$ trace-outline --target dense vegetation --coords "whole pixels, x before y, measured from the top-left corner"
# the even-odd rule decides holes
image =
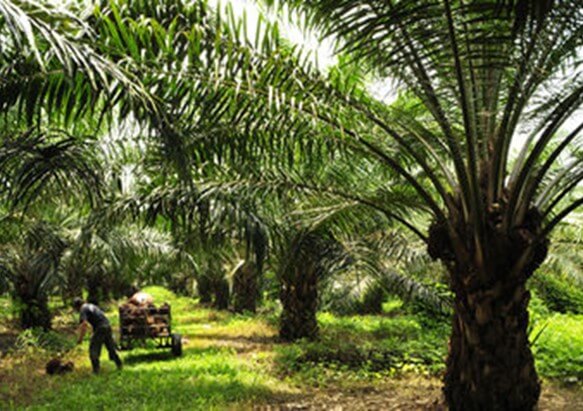
[[[583,162],[581,138],[583,9],[577,0],[383,1],[256,1],[256,23],[250,24],[234,3],[225,7],[205,0],[115,0],[58,5],[50,1],[0,0],[0,224],[1,379],[9,382],[0,394],[10,407],[121,408],[145,403],[147,408],[201,408],[285,402],[299,390],[330,386],[349,391],[360,385],[389,390],[399,377],[421,386],[439,377],[444,381],[443,400],[451,410],[534,409],[540,397],[542,376],[565,402],[582,399],[561,384],[580,386],[583,373],[583,239],[582,194]],[[158,302],[172,302],[175,326],[188,337],[180,360],[138,349],[126,355],[123,373],[91,378],[82,351],[71,346],[75,320],[69,307],[76,296],[108,308],[110,319],[132,286],[148,286]],[[333,43],[334,60],[322,68],[279,27],[300,27]],[[66,350],[79,366],[73,374],[51,380],[37,375],[43,361]],[[390,81],[395,100],[377,97]],[[414,407],[411,393],[404,395],[405,407]],[[441,401],[430,387],[431,400]]]

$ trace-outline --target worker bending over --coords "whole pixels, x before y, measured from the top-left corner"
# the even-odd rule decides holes
[[[89,352],[93,370],[95,374],[99,373],[100,367],[100,357],[102,346],[105,345],[108,351],[110,360],[114,361],[118,369],[122,369],[122,362],[116,351],[116,346],[113,339],[111,326],[107,318],[101,309],[95,305],[90,303],[85,303],[81,298],[75,298],[73,304],[74,309],[80,313],[80,323],[78,331],[78,345],[82,342],[88,327],[88,323],[93,327],[93,333],[90,341]]]

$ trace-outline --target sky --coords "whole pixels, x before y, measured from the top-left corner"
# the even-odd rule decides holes
[[[320,40],[315,32],[301,29],[301,17],[296,14],[292,14],[285,12],[283,19],[278,17],[275,12],[260,8],[255,0],[210,0],[209,3],[213,6],[219,6],[223,8],[229,3],[237,16],[241,17],[245,15],[247,22],[247,29],[250,36],[254,36],[258,19],[260,14],[267,16],[270,21],[278,23],[281,35],[294,44],[302,46],[303,50],[310,51],[313,56],[313,61],[323,71],[337,63],[334,51],[333,41],[329,39]],[[380,79],[374,81],[367,87],[369,92],[376,98],[388,104],[395,100],[397,96],[397,90],[390,79]]]

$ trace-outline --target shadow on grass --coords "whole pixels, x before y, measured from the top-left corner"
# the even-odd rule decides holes
[[[218,333],[201,333],[195,337],[198,339],[214,340],[219,341],[223,340],[241,343],[260,344],[274,344],[282,342],[277,335],[271,336],[252,335],[250,336],[235,336]]]
[[[171,353],[170,348],[152,348],[147,352],[142,352],[146,349],[141,348],[137,353],[129,351],[125,351],[128,353],[123,360],[125,364],[130,365],[142,363],[157,362],[163,361],[162,362],[182,359],[186,357],[200,355],[217,354],[225,350],[220,347],[208,347],[202,348],[195,347],[191,348],[184,348],[182,356],[178,357],[175,356]]]

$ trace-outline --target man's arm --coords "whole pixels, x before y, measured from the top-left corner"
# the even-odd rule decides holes
[[[78,339],[77,343],[80,344],[81,344],[87,331],[88,325],[87,320],[86,322],[85,320],[81,322],[78,328]]]

